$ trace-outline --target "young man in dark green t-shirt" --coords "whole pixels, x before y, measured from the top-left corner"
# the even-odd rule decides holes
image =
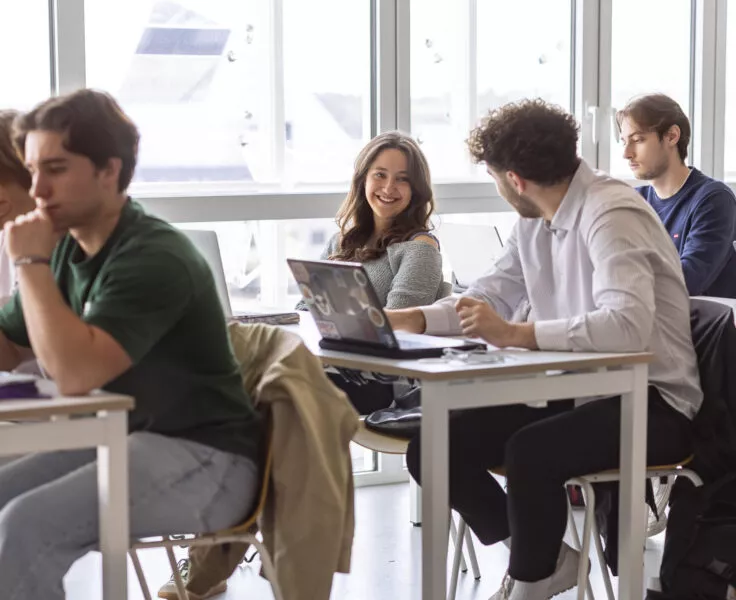
[[[19,291],[0,312],[0,370],[12,370],[24,359],[34,354],[63,394],[85,394],[97,387],[134,396],[137,405],[130,415],[129,459],[131,536],[139,537],[178,532],[196,533],[231,526],[246,516],[258,486],[257,461],[261,426],[250,400],[246,396],[228,338],[225,320],[209,267],[185,237],[167,223],[148,215],[124,193],[134,173],[139,133],[114,100],[104,93],[84,90],[45,102],[15,122],[15,142],[31,174],[37,209],[6,225],[7,251],[17,267]],[[0,467],[0,577],[6,596],[63,600],[62,577],[76,560],[98,544],[95,449],[36,454]]]

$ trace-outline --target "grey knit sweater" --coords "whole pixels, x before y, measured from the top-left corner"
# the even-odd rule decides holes
[[[382,305],[390,309],[428,305],[451,292],[451,285],[443,282],[441,254],[438,249],[427,243],[420,241],[412,240],[391,244],[385,253],[376,259],[362,263]],[[320,258],[324,261],[337,251],[339,236],[338,232],[329,241]],[[306,309],[306,305],[300,302],[296,309]],[[417,235],[431,235],[424,232]]]

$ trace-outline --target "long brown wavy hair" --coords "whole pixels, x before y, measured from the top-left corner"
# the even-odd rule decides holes
[[[405,241],[418,232],[427,231],[431,228],[430,217],[434,211],[435,205],[429,168],[425,156],[416,142],[409,136],[398,131],[389,131],[376,136],[362,149],[355,161],[355,167],[350,189],[337,214],[336,221],[340,229],[339,249],[329,258],[336,260],[368,261],[380,257],[392,243]],[[368,172],[379,154],[388,149],[400,150],[406,158],[408,166],[408,176],[411,189],[411,200],[406,209],[396,216],[388,230],[369,246],[368,243],[374,231],[374,216],[365,194],[365,186]]]

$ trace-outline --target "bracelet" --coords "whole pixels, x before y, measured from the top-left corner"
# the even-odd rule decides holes
[[[31,255],[17,258],[14,262],[14,266],[17,267],[33,264],[43,264],[50,265],[52,261],[48,258],[40,256]]]

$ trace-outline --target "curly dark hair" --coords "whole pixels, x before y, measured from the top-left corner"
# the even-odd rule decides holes
[[[519,102],[509,103],[491,111],[471,133],[467,142],[471,154],[476,163],[483,163],[497,171],[512,171],[521,177],[542,185],[554,185],[573,175],[580,164],[577,149],[579,128],[573,116],[561,108],[539,99],[527,99]]]

